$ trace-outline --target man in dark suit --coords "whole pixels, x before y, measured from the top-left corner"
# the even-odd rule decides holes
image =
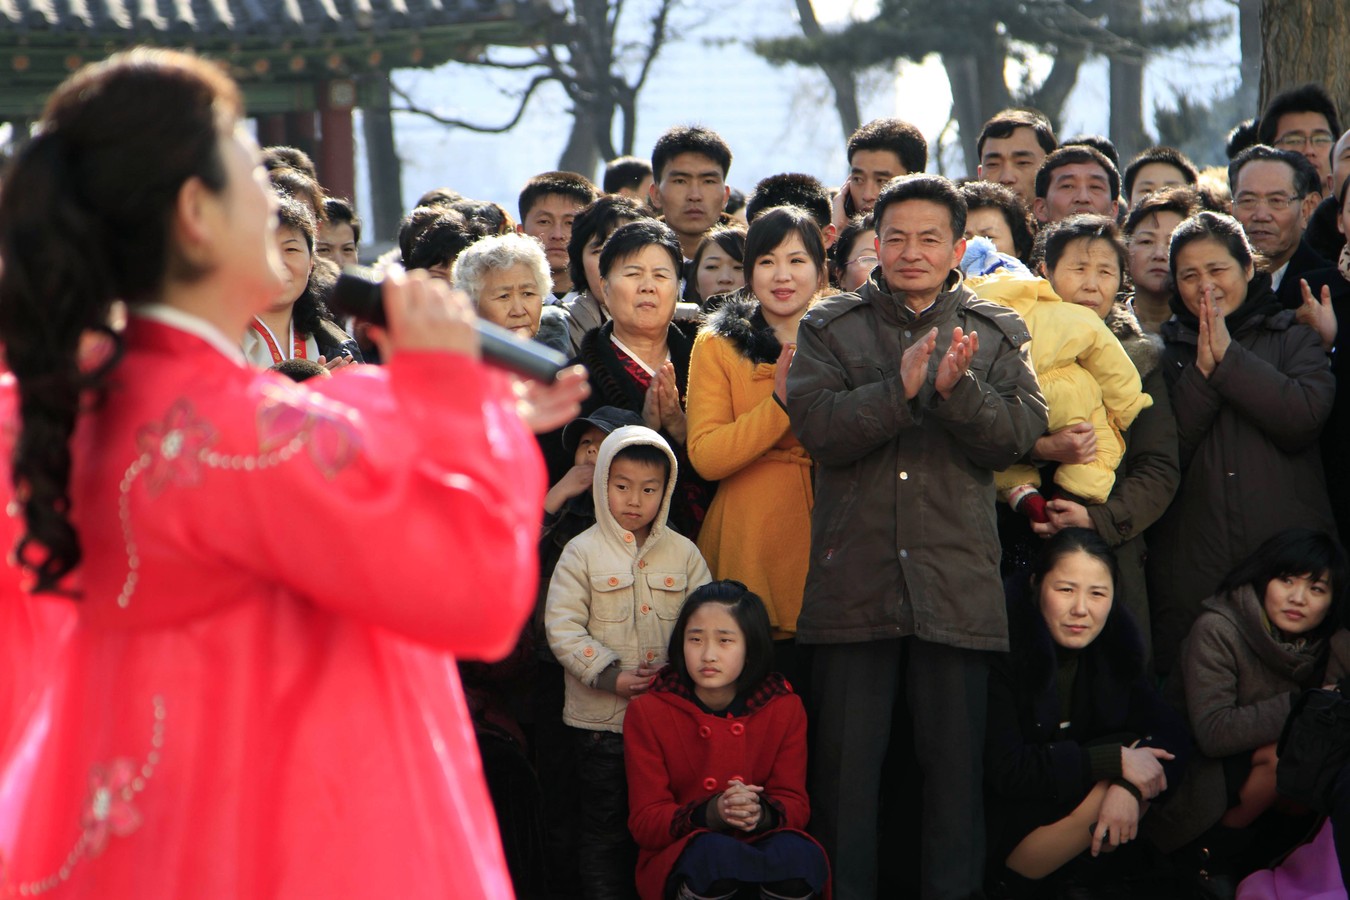
[[[1303,303],[1299,279],[1309,271],[1327,267],[1330,263],[1311,249],[1303,239],[1310,215],[1321,199],[1321,180],[1316,169],[1303,155],[1262,145],[1255,145],[1240,153],[1229,166],[1229,181],[1233,196],[1233,210],[1253,247],[1265,257],[1277,295],[1286,308],[1296,308]]]

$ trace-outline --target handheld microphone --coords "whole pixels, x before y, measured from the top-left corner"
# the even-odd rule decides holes
[[[513,373],[551,384],[568,361],[561,354],[539,343],[521,339],[507,329],[479,319],[475,321],[482,356],[485,362]],[[387,325],[381,290],[381,282],[370,270],[349,265],[339,276],[328,303],[337,312],[380,327]]]

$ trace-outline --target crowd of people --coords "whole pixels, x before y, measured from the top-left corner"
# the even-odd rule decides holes
[[[341,319],[327,303],[341,267],[359,262],[362,222],[293,147],[262,148],[267,183],[254,183],[234,87],[182,57],[105,64],[58,97],[0,194],[0,334],[15,384],[3,410],[14,493],[8,534],[33,592],[79,592],[95,635],[44,653],[11,639],[27,669],[0,714],[0,877],[32,893],[96,877],[132,885],[155,845],[98,858],[110,841],[156,825],[136,810],[158,779],[176,779],[177,804],[152,806],[185,830],[217,767],[276,772],[275,754],[315,754],[330,764],[270,784],[288,803],[266,833],[305,849],[293,856],[248,839],[257,866],[227,875],[242,895],[312,896],[310,884],[375,885],[404,896],[461,896],[455,866],[469,865],[482,896],[633,898],[1239,897],[1243,879],[1326,832],[1350,875],[1350,773],[1317,809],[1279,795],[1277,741],[1301,691],[1338,687],[1350,664],[1347,624],[1350,398],[1340,322],[1350,315],[1350,138],[1319,85],[1289,89],[1228,137],[1229,168],[1201,171],[1173,147],[1151,147],[1125,164],[1102,136],[1061,141],[1036,110],[1006,109],[983,126],[976,175],[959,183],[930,173],[924,135],[899,118],[867,122],[847,141],[848,177],[837,189],[804,172],[770,176],[733,204],[731,147],[705,126],[671,127],[646,159],[613,160],[599,186],[580,173],[545,172],[527,181],[514,212],[443,187],[425,193],[374,270],[385,280],[389,330]],[[511,386],[464,363],[473,350],[456,303],[577,363],[554,388]],[[172,126],[142,97],[144,133],[101,171],[72,153],[109,121],[101,105],[152,84],[198,117]],[[493,883],[480,795],[454,796],[428,772],[456,751],[471,782],[480,758],[511,884]],[[249,798],[229,794],[194,839],[237,845]],[[157,181],[163,196],[112,196],[111,181],[144,178],[168,150],[191,143]],[[323,841],[332,825],[365,818],[379,845]],[[419,578],[420,564],[450,547],[460,585]],[[52,606],[33,605],[25,635],[72,629]],[[203,710],[222,706],[241,743],[213,745]],[[460,680],[477,747],[452,746]],[[180,885],[211,863],[204,847],[174,860]],[[94,771],[93,805],[62,831],[86,788],[70,771]],[[272,522],[230,525],[241,495]],[[323,515],[317,528],[282,515],[278,502]],[[72,653],[82,672],[38,692]],[[87,183],[61,197],[60,175],[78,164]],[[439,715],[433,743],[418,743],[419,717]],[[60,265],[74,241],[98,266]],[[330,778],[356,771],[373,784],[336,787]],[[306,809],[332,817],[302,837]],[[324,627],[302,621],[313,604],[333,617]],[[454,668],[416,641],[459,653]],[[360,801],[377,779],[391,802]]]

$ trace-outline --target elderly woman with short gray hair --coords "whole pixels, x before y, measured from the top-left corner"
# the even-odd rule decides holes
[[[516,232],[479,239],[460,254],[454,263],[452,278],[454,285],[470,297],[480,318],[514,332],[523,339],[535,339],[556,349],[567,343],[567,330],[558,310],[550,308],[546,316],[543,301],[551,286],[551,276],[544,249],[536,239]]]

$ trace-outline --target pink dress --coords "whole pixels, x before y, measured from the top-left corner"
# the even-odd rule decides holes
[[[78,604],[25,597],[17,568],[8,567],[0,588],[0,895],[99,898],[509,898],[512,893],[456,672],[455,658],[494,658],[510,649],[535,597],[537,521],[545,484],[536,444],[510,408],[505,380],[461,356],[403,353],[386,368],[364,367],[321,383],[321,393],[248,368],[209,325],[162,308],[130,321],[126,352],[102,407],[82,419],[73,442],[72,508],[86,556],[72,584],[83,594]],[[15,429],[15,384],[0,379],[0,460],[9,460]],[[20,525],[12,510],[0,520],[0,546],[12,548]]]

